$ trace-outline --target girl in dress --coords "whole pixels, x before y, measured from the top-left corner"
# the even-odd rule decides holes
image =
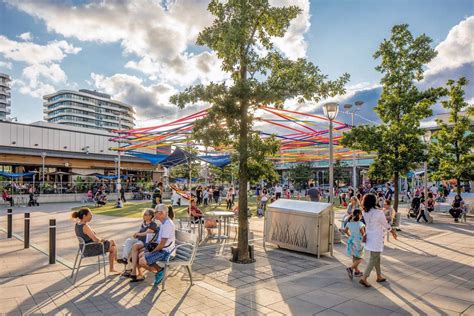
[[[362,211],[359,209],[355,209],[350,217],[348,222],[345,227],[345,233],[349,236],[347,244],[347,255],[352,256],[352,260],[353,264],[349,267],[346,270],[350,279],[352,280],[354,276],[362,276],[363,273],[360,271],[358,267],[362,260],[364,249],[362,242],[365,235],[365,225],[361,222],[362,216]]]

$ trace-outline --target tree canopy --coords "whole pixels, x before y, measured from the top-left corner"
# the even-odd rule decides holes
[[[254,113],[262,105],[281,107],[287,99],[309,100],[318,101],[324,98],[344,93],[344,86],[349,78],[348,74],[342,75],[339,79],[332,81],[322,74],[319,68],[304,58],[293,60],[286,58],[273,45],[272,38],[284,36],[292,20],[301,13],[301,9],[295,6],[278,7],[270,6],[268,0],[229,0],[225,1],[211,0],[207,8],[214,17],[213,24],[201,31],[197,39],[197,44],[210,48],[220,60],[222,70],[230,74],[230,80],[206,85],[199,84],[188,88],[182,92],[171,97],[171,102],[182,108],[189,104],[203,102],[210,105],[207,116],[197,121],[194,128],[194,137],[207,146],[230,146],[235,150],[239,164],[239,221],[237,261],[243,263],[250,262],[248,247],[247,194],[247,184],[256,166],[253,161],[253,157],[264,157],[272,153],[275,140],[270,138],[258,139],[252,129],[254,122]]]
[[[463,77],[456,81],[450,79],[447,83],[447,91],[448,99],[441,102],[443,107],[449,111],[449,118],[447,123],[438,119],[437,122],[440,129],[434,132],[431,143],[430,153],[432,158],[436,160],[436,168],[433,173],[434,178],[449,180],[452,179],[457,179],[457,192],[460,193],[462,180],[474,180],[474,127],[469,117],[474,117],[474,107],[466,102],[464,98],[465,93],[464,88],[469,82]],[[461,115],[464,110],[466,115]]]
[[[430,88],[426,90],[420,90],[416,83],[423,79],[424,66],[434,58],[437,53],[430,45],[433,40],[424,34],[415,38],[409,30],[407,24],[393,26],[390,39],[384,39],[375,53],[373,58],[380,59],[380,63],[376,68],[383,76],[381,80],[382,88],[382,93],[375,110],[383,123],[377,126],[357,126],[343,136],[342,144],[351,148],[376,153],[374,162],[369,171],[372,177],[385,178],[390,178],[395,182],[394,203],[394,208],[398,210],[398,183],[400,175],[404,174],[426,159],[426,145],[420,140],[423,131],[420,127],[420,120],[429,117],[432,113],[431,107],[445,91],[441,88]]]

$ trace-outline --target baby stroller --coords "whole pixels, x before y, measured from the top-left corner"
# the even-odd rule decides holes
[[[408,218],[417,218],[418,215],[421,209],[421,198],[417,196],[416,196],[412,199],[410,208],[407,215]]]
[[[28,207],[35,206],[39,206],[39,204],[37,200],[38,198],[34,193],[30,193],[29,196]]]

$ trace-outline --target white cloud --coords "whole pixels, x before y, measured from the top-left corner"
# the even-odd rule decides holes
[[[302,13],[295,19],[291,22],[287,32],[283,38],[272,38],[275,46],[291,59],[302,58],[306,56],[307,49],[308,45],[303,35],[309,30],[311,24],[310,21],[310,1],[306,0],[271,0],[269,4],[276,6],[282,6],[295,5],[302,9]]]
[[[428,76],[433,75],[443,70],[456,68],[468,63],[474,63],[474,16],[470,16],[452,28],[448,34],[445,40],[440,43],[436,48],[438,55],[428,64],[428,68],[424,75]]]
[[[212,23],[213,18],[207,10],[208,0],[161,1],[149,0],[121,1],[103,1],[74,6],[70,6],[51,1],[9,0],[12,5],[27,13],[44,21],[49,30],[68,37],[74,37],[82,41],[93,41],[106,43],[119,42],[122,46],[125,55],[134,55],[139,58],[128,61],[125,67],[141,71],[152,80],[159,80],[184,87],[197,81],[204,82],[226,80],[227,76],[221,71],[215,54],[206,52],[193,53],[188,50],[195,43],[198,33],[205,27]],[[305,56],[307,47],[303,36],[309,27],[309,1],[305,0],[292,1],[284,0],[275,0],[271,3],[277,5],[297,4],[303,9],[303,13],[292,23],[284,39],[275,39],[275,45],[284,53],[293,58]]]
[[[142,79],[137,77],[124,74],[118,74],[108,77],[98,74],[92,73],[91,78],[95,87],[106,93],[111,95],[113,98],[134,106],[137,108],[137,113],[139,117],[163,115],[167,115],[178,110],[175,106],[169,104],[169,97],[177,92],[172,86],[165,84],[159,84],[145,85]]]
[[[55,89],[55,84],[65,84],[67,80],[67,76],[61,68],[59,64],[68,54],[77,54],[81,49],[70,44],[64,40],[48,42],[45,46],[31,42],[20,42],[8,39],[7,37],[0,35],[0,53],[8,60],[24,63],[27,65],[22,71],[22,77],[16,81],[14,86],[18,86],[20,93],[29,95],[40,98],[45,94],[52,93]],[[24,40],[31,39],[31,33],[22,33],[19,37]],[[11,68],[11,62],[2,62],[3,66],[7,68]]]
[[[54,84],[65,84],[67,80],[67,77],[65,73],[58,64],[52,64],[48,65],[40,64],[34,64],[24,68],[22,72],[22,79],[17,81],[20,93],[30,95],[34,97],[41,98],[46,94],[52,93],[56,90]]]
[[[9,62],[0,61],[0,68],[12,69],[12,64],[13,63]]]
[[[146,85],[143,80],[137,77],[124,74],[118,74],[108,77],[103,75],[92,73],[91,76],[92,81],[91,83],[94,87],[111,95],[112,98],[126,103],[135,106],[137,113],[138,125],[144,125],[148,126],[166,121],[170,121],[179,117],[185,116],[205,108],[205,105],[196,105],[187,107],[182,110],[168,101],[170,97],[178,92],[173,86],[163,83]]]
[[[11,40],[0,34],[0,54],[3,54],[5,58],[10,60],[24,62],[28,64],[41,64],[61,61],[65,58],[67,54],[76,54],[82,49],[74,46],[63,40],[59,41],[53,41],[49,42],[45,45],[41,45],[30,42],[19,42]]]
[[[30,32],[26,32],[24,33],[23,33],[17,36],[19,38],[25,41],[29,41],[32,40],[32,36]]]

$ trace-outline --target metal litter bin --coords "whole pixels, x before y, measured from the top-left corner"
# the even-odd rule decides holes
[[[304,201],[297,200],[279,199],[268,206],[266,211],[264,223],[264,244],[269,243],[274,244],[282,248],[314,254],[320,257],[320,254],[330,252],[332,256],[334,237],[334,212],[331,204],[327,203]]]

